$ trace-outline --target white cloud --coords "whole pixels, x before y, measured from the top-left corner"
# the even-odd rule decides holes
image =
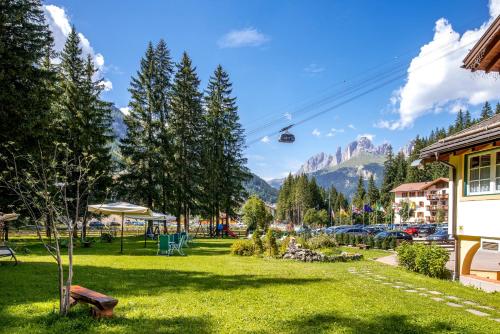
[[[496,0],[490,0],[489,3],[489,11],[490,15],[492,18],[496,18],[499,14],[500,16],[500,1]]]
[[[270,41],[270,37],[267,36],[260,32],[256,29],[252,27],[243,29],[231,31],[223,36],[218,42],[218,46],[221,48],[227,48],[250,47],[254,47],[259,46],[265,43]]]
[[[318,65],[314,63],[311,63],[304,68],[304,72],[308,73],[312,75],[321,73],[325,71],[325,68]]]
[[[500,12],[500,0],[490,0],[490,11],[492,18],[478,29],[466,31],[461,35],[453,29],[451,24],[444,18],[437,20],[435,24],[433,40],[421,47],[419,55],[412,60],[408,69],[408,74],[406,82],[400,89],[396,90],[390,100],[399,115],[399,119],[379,121],[376,126],[394,130],[411,127],[417,118],[429,113],[437,113],[446,110],[451,111],[456,110],[457,101],[464,106],[481,104],[486,101],[500,98],[500,81],[490,75],[475,74],[461,68],[462,61],[468,52],[484,32],[492,21]]]
[[[123,107],[119,108],[121,112],[125,115],[129,115],[130,113],[130,108],[128,107]]]
[[[54,39],[54,47],[56,52],[59,52],[63,50],[67,37],[71,31],[71,25],[70,20],[64,8],[53,5],[45,5],[44,8],[46,18]],[[102,76],[105,70],[105,63],[103,55],[95,52],[87,38],[82,33],[78,33],[80,40],[80,46],[82,49],[84,57],[90,54],[98,71],[96,74],[96,78]],[[108,80],[104,80],[103,83],[104,89],[107,91],[112,89],[112,83]],[[60,60],[56,59],[57,63]]]
[[[353,130],[357,129],[356,128],[353,124],[349,124],[348,127],[349,128]]]
[[[358,140],[363,137],[367,138],[371,141],[373,141],[375,137],[375,135],[367,133],[363,134],[361,134],[357,136],[357,140]]]
[[[343,133],[346,131],[342,128],[339,129],[335,128],[331,128],[329,132],[328,132],[326,136],[328,137],[332,137],[336,135],[335,134],[339,133]]]
[[[312,135],[318,137],[322,134],[321,133],[316,127],[312,132]]]
[[[268,143],[270,142],[270,138],[267,136],[263,136],[265,137],[262,137],[260,141],[264,143]]]
[[[288,112],[286,112],[285,111],[284,116],[287,120],[292,120],[292,114]]]

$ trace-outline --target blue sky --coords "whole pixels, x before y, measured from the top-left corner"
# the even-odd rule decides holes
[[[64,38],[68,23],[76,26],[88,42],[84,49],[93,54],[101,70],[100,74],[111,84],[103,96],[118,107],[127,107],[129,95],[127,90],[131,76],[135,74],[148,42],[165,39],[176,61],[185,49],[192,58],[204,86],[218,63],[229,72],[237,98],[242,123],[249,133],[249,140],[256,139],[247,149],[250,170],[267,179],[282,176],[287,172],[297,170],[308,157],[322,151],[330,153],[364,133],[373,136],[376,145],[388,140],[397,150],[418,134],[427,135],[432,128],[450,124],[457,109],[464,106],[477,113],[485,99],[495,103],[500,97],[500,84],[463,72],[459,68],[460,60],[500,8],[499,0],[426,1],[146,1],[46,1],[47,14],[58,41]],[[380,75],[400,64],[401,77],[385,86],[298,126],[293,129],[297,139],[293,145],[278,144],[276,135],[259,142],[262,137],[290,123],[294,123],[304,118],[297,111],[309,102],[317,102],[323,97],[332,97],[358,80],[376,79],[370,69],[376,68]],[[343,100],[332,99],[322,107],[306,109],[312,114]],[[282,119],[268,128],[262,128],[268,119]],[[289,121],[286,113],[294,114]]]

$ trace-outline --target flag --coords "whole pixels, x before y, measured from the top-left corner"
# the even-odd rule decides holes
[[[361,214],[361,210],[356,207],[357,206],[352,205],[352,213],[357,214]]]
[[[375,209],[376,211],[380,212],[385,213],[385,210],[383,206],[379,203],[377,203]]]
[[[369,213],[373,212],[373,209],[369,206],[371,205],[365,204],[363,207],[364,212]]]
[[[348,214],[344,209],[345,208],[340,208],[340,209],[339,213],[341,217],[346,217],[350,216]]]

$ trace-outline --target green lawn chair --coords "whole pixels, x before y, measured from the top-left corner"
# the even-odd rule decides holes
[[[171,241],[173,241],[171,235],[162,234],[160,235],[159,235],[157,256],[158,255],[171,255],[172,253],[171,245]]]
[[[188,247],[189,247],[188,243],[191,241],[188,233],[186,232],[181,232],[180,235],[183,236],[184,236],[184,242],[183,246]]]
[[[174,253],[172,252],[176,251],[181,255],[185,255],[182,250],[182,248],[184,244],[186,241],[186,236],[179,233],[180,234],[174,234],[174,240],[178,240],[176,241],[170,242],[171,253]]]

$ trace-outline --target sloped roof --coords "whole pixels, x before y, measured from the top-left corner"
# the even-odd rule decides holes
[[[417,191],[421,191],[426,189],[433,185],[438,183],[441,182],[446,182],[450,181],[446,178],[439,178],[432,181],[424,182],[412,183],[408,183],[402,184],[395,188],[390,191],[393,192],[402,192]]]
[[[463,65],[462,67],[472,71],[481,70],[487,72],[499,72],[500,70],[500,14],[492,23],[474,46],[469,52],[463,61]]]
[[[472,126],[457,133],[442,139],[437,142],[422,149],[419,155],[420,159],[425,159],[432,158],[435,154],[439,155],[444,153],[448,153],[460,149],[467,148],[482,144],[500,140],[500,113],[492,117],[473,125]]]

